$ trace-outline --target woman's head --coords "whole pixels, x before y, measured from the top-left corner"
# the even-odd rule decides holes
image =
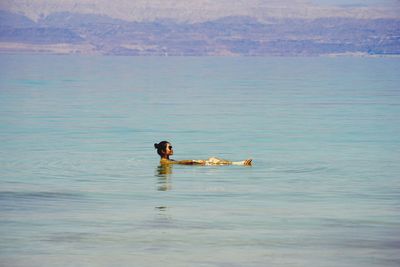
[[[173,155],[173,150],[171,144],[167,141],[163,141],[157,144],[156,142],[154,145],[155,149],[157,149],[157,153],[159,154],[161,158],[165,158],[169,159],[169,156],[172,155]]]

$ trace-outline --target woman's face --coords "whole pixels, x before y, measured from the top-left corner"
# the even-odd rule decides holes
[[[173,149],[171,144],[169,142],[166,146],[165,151],[166,155],[169,156],[173,155]]]

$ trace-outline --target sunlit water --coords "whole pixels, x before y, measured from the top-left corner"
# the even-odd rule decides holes
[[[400,59],[386,58],[205,58],[105,57],[2,55],[0,61],[0,266],[205,266],[333,266],[400,266]],[[233,166],[159,166],[153,143],[168,139],[174,147],[176,159],[201,159],[215,156],[233,160],[254,159],[253,167]]]

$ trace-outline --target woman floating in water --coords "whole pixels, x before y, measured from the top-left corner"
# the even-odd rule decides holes
[[[173,164],[196,165],[251,165],[252,163],[252,159],[248,159],[243,161],[235,162],[230,161],[213,157],[210,158],[206,160],[174,160],[169,157],[173,155],[173,149],[170,143],[166,141],[163,141],[159,143],[155,143],[154,146],[157,150],[157,152],[160,156],[161,158],[160,163],[163,164]]]

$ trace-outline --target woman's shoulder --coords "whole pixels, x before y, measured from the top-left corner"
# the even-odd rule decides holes
[[[162,158],[160,161],[161,164],[171,164],[175,163],[175,160],[167,159]]]

